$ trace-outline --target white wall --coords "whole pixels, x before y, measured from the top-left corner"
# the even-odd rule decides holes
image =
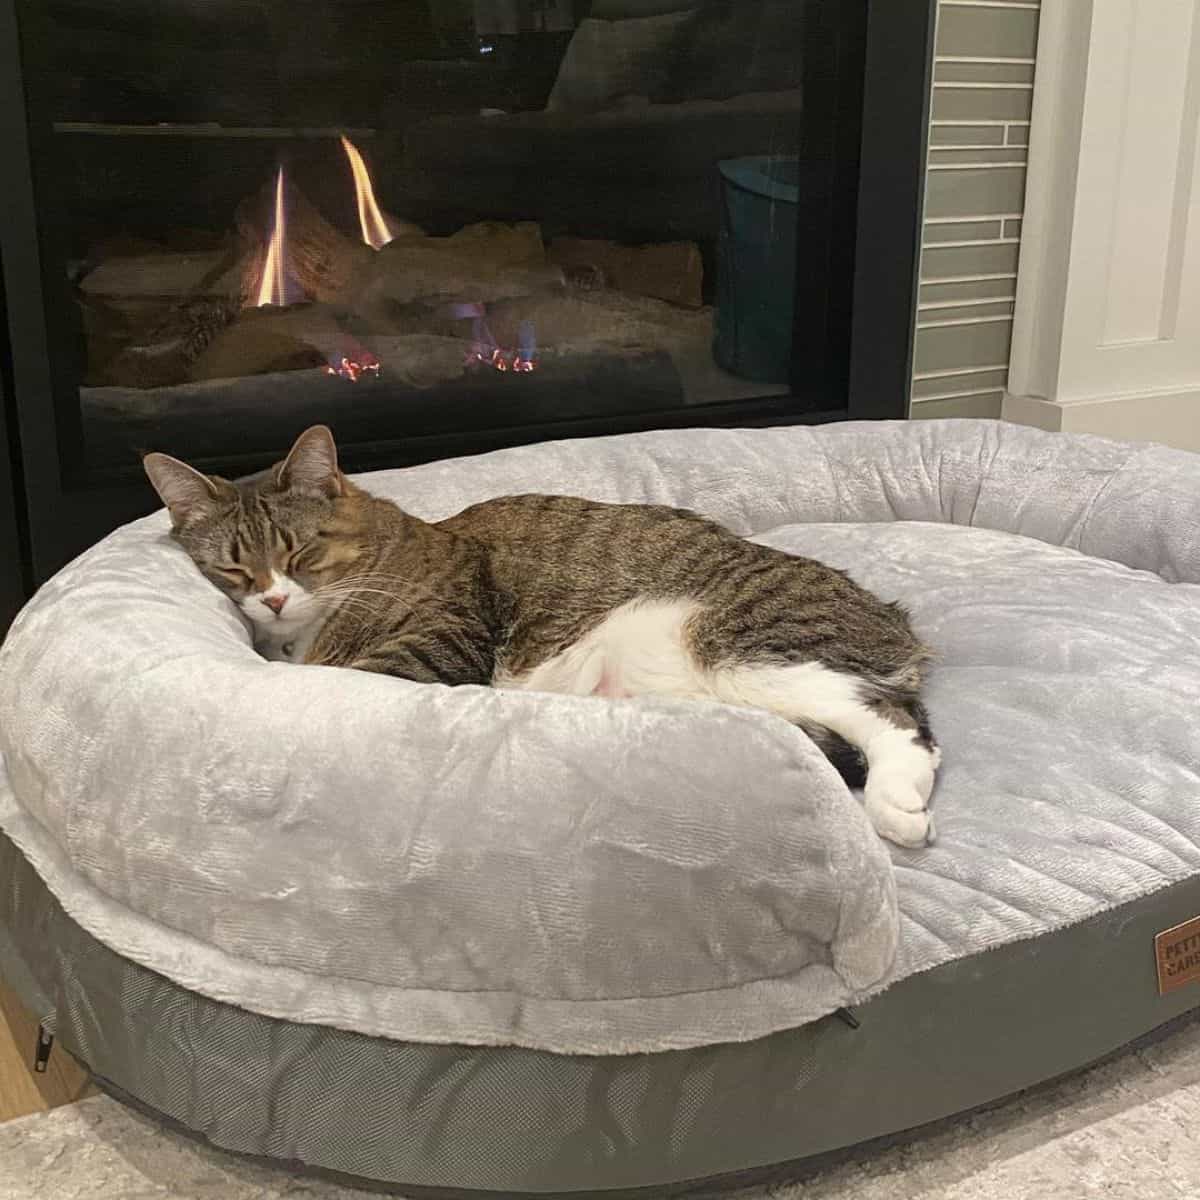
[[[1003,410],[1005,417],[1044,427],[1161,441],[1200,451],[1200,60],[1200,0],[1059,0],[1043,6],[1009,387]]]

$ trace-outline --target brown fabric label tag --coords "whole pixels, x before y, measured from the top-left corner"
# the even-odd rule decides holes
[[[1155,937],[1155,949],[1159,994],[1166,994],[1190,983],[1200,981],[1200,916],[1159,933]]]

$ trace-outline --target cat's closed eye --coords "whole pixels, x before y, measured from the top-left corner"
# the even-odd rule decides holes
[[[309,544],[302,544],[297,535],[290,530],[276,526],[272,528],[271,535],[277,562],[285,574],[291,575],[303,556],[309,548]]]
[[[210,569],[232,586],[243,587],[248,586],[252,581],[252,575],[249,569],[237,563],[231,563],[214,564]]]
[[[307,556],[310,555],[310,551],[314,548],[313,543],[307,543],[292,550],[284,560],[284,569],[285,573],[290,575],[302,564],[302,560]]]

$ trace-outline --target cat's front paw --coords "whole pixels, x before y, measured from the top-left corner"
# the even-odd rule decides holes
[[[865,809],[874,828],[881,837],[907,848],[918,848],[933,844],[935,831],[932,815],[926,806],[926,800],[912,784],[899,780],[887,780],[875,781],[869,778],[865,793]]]

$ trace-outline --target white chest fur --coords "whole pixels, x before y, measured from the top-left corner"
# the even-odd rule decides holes
[[[309,649],[315,640],[323,624],[322,617],[305,626],[289,629],[282,633],[259,627],[255,628],[255,649],[266,660],[294,663],[303,663]]]

